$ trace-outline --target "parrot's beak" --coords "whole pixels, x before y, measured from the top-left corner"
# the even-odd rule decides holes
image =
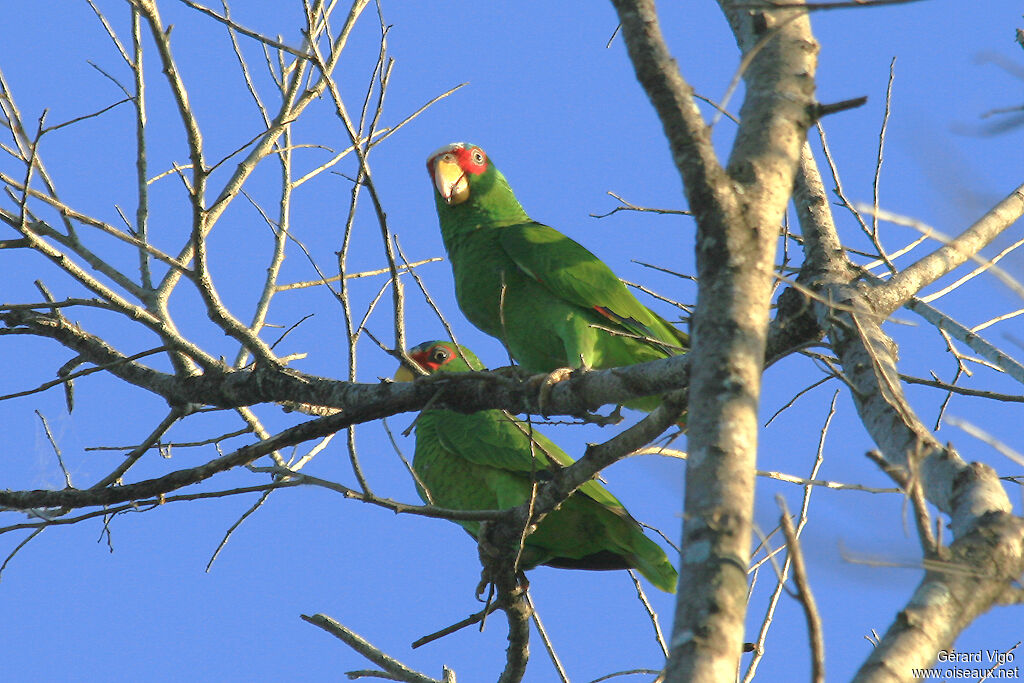
[[[469,188],[466,174],[456,162],[446,160],[445,156],[442,156],[435,161],[433,173],[435,186],[442,197],[449,205],[460,204],[469,198]]]
[[[414,381],[415,375],[408,368],[403,365],[398,368],[395,374],[393,379],[396,381],[403,382]]]

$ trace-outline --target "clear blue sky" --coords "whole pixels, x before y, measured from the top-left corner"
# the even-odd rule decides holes
[[[224,534],[256,498],[174,504],[113,520],[109,545],[100,520],[49,529],[19,552],[0,577],[1,655],[4,681],[251,680],[338,678],[369,663],[297,615],[325,611],[402,661],[435,677],[446,664],[465,682],[494,680],[503,662],[505,623],[495,617],[483,634],[471,629],[411,652],[409,642],[476,611],[477,551],[454,523],[392,514],[312,487],[278,492],[238,529],[208,574],[203,569]],[[384,3],[391,54],[396,60],[382,122],[393,125],[432,97],[463,81],[469,85],[434,107],[373,152],[370,163],[391,224],[410,260],[443,255],[424,162],[429,151],[456,139],[480,143],[505,173],[529,213],[587,245],[627,280],[640,281],[683,302],[695,301],[693,284],[635,265],[634,259],[693,273],[692,220],[623,212],[599,221],[588,215],[613,209],[609,190],[639,205],[681,208],[681,188],[656,117],[636,83],[620,37],[605,49],[617,22],[609,3],[573,11],[558,3]],[[1024,25],[1019,3],[997,0],[965,10],[965,3],[938,0],[876,9],[817,13],[812,20],[821,45],[818,97],[825,103],[867,94],[868,104],[824,121],[850,199],[869,202],[890,61],[897,60],[880,195],[883,208],[920,219],[947,233],[957,232],[1021,182],[1024,126],[997,136],[979,135],[989,109],[1024,105],[1024,80],[996,66],[996,59],[1024,68],[1024,50],[1012,41],[1014,29]],[[920,579],[918,541],[900,495],[815,490],[803,542],[826,633],[829,680],[847,679],[871,649],[864,635],[885,630]],[[47,416],[77,486],[87,487],[112,469],[119,456],[85,447],[136,444],[165,413],[161,402],[99,374],[78,381],[76,410],[68,416],[60,389],[0,404],[4,489],[60,488],[63,478],[34,410]],[[0,65],[29,122],[47,109],[49,125],[95,111],[123,96],[90,62],[128,83],[129,73],[87,4],[12,1],[0,26]],[[535,602],[573,682],[661,662],[646,616],[626,574],[540,569],[530,574]],[[213,161],[260,132],[261,123],[243,87],[223,26],[166,0],[161,7]],[[47,136],[40,150],[66,203],[118,224],[115,204],[134,214],[132,111],[124,107]],[[810,470],[832,393],[841,390],[820,478],[876,486],[890,483],[863,455],[872,447],[843,388],[833,381],[810,392],[764,431],[758,467],[803,476]],[[663,25],[683,74],[700,94],[723,97],[739,61],[733,39],[713,3],[662,3]],[[239,199],[211,237],[213,274],[228,305],[248,320],[270,251],[270,234],[256,210]],[[270,320],[285,327],[314,313],[280,348],[309,354],[294,367],[330,378],[347,376],[340,307],[321,289],[279,294]],[[679,538],[683,466],[650,456],[620,462],[605,473],[609,486],[638,518]],[[341,175],[325,174],[295,194],[294,232],[325,271],[331,273],[351,186]],[[761,681],[800,681],[809,671],[804,624],[796,602],[784,595],[758,676]],[[51,380],[69,353],[47,341],[4,337],[0,395]],[[151,175],[188,160],[180,127],[152,52],[149,71]],[[414,487],[378,424],[356,431],[362,462],[376,493],[415,503]],[[37,300],[32,281],[41,277],[59,299],[80,293],[43,260],[0,250],[0,301]],[[507,364],[499,343],[472,329],[456,308],[448,264],[433,262],[419,271],[462,340],[490,366]],[[371,7],[361,20],[338,72],[352,111],[356,111],[377,53],[378,26]],[[938,335],[918,327],[888,326],[902,344],[902,371],[951,379],[955,368]],[[938,304],[970,326],[1023,304],[987,276]],[[251,0],[233,7],[236,21],[299,46],[299,4]],[[1020,407],[953,398],[948,411],[1021,448]],[[153,239],[175,252],[186,221],[180,183],[170,176],[153,184]],[[1007,649],[1024,636],[1020,613],[1002,607],[983,617],[956,643],[959,650]],[[764,420],[820,374],[807,359],[793,357],[767,370],[763,406]],[[296,127],[294,143],[345,147],[344,133],[325,98]],[[194,296],[180,296],[172,306],[183,330],[230,359],[236,351],[209,323]],[[364,196],[349,261],[353,271],[383,264],[378,228]],[[990,463],[1002,474],[1020,474],[1020,467],[947,425],[937,436],[954,441],[966,459]],[[82,312],[81,319],[131,353],[154,345],[152,340],[103,315]],[[215,457],[207,448],[174,448],[170,462],[154,456],[131,472],[134,481]],[[341,435],[306,470],[319,477],[354,485]],[[443,337],[442,327],[408,281],[410,342]],[[761,481],[755,519],[767,531],[777,523],[776,492],[798,507],[800,488]],[[170,434],[177,441],[199,440],[239,427],[238,418],[212,414]],[[558,426],[545,430],[574,456],[614,430]],[[360,346],[358,378],[366,383],[393,374],[394,362],[367,341]],[[1018,355],[1024,330],[1017,318],[988,329],[989,339]],[[759,624],[773,577],[766,567],[752,601],[749,640]],[[281,281],[311,280],[316,275],[300,251],[291,250]],[[248,185],[256,200],[272,201],[276,172],[271,164]],[[965,385],[1020,394],[1021,388],[980,369]],[[556,680],[536,637],[527,681]],[[384,281],[369,277],[352,285],[357,317]],[[942,395],[910,390],[922,418],[934,421]],[[673,598],[646,586],[667,634],[671,627]],[[387,299],[368,322],[376,336],[392,341]],[[126,3],[98,2],[128,42]],[[241,41],[268,103],[272,100],[256,45]],[[259,483],[249,472],[232,472],[215,479],[208,490]],[[837,212],[843,236],[854,247],[868,246],[849,214]],[[269,406],[259,412],[273,431],[300,419]],[[297,152],[296,166],[311,169],[329,156],[322,149]],[[895,250],[915,235],[910,229],[888,227],[885,246]],[[731,141],[732,123],[721,121],[715,139],[724,155]],[[0,536],[0,557],[25,538],[17,532]],[[414,417],[403,414],[388,421],[397,435]],[[1003,265],[1024,280],[1022,261],[1011,256]],[[411,458],[413,439],[399,437],[399,446]],[[25,520],[5,512],[0,527]],[[336,170],[354,173],[349,159]],[[728,108],[738,110],[742,88]]]

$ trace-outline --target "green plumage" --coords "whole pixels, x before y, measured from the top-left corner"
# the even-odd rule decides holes
[[[413,466],[418,481],[417,488],[424,501],[441,507],[469,510],[510,508],[529,501],[534,480],[542,481],[545,474],[572,464],[573,459],[544,436],[516,417],[495,409],[466,414],[445,410],[425,410],[416,421],[416,445]],[[588,569],[616,569],[635,568],[658,588],[674,593],[677,575],[662,549],[647,537],[618,500],[597,481],[587,481],[557,509],[548,515],[525,540],[521,568],[529,569],[541,564],[557,567]],[[472,353],[462,348],[468,363],[459,356],[452,343],[434,341],[419,345],[409,355],[428,371],[460,372],[484,369]],[[476,539],[481,526],[478,522],[457,522]]]
[[[514,358],[532,372],[549,372],[563,367],[608,368],[643,362],[681,353],[688,345],[688,337],[641,304],[607,266],[584,247],[554,229],[531,220],[517,200],[504,177],[478,147],[457,142],[433,154],[427,165],[435,181],[435,199],[443,240],[452,266],[458,303],[465,316],[482,331],[503,341]],[[442,181],[443,170],[453,169],[453,163],[463,172],[457,183]]]

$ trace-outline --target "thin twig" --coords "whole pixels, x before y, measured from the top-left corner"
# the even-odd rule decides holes
[[[528,590],[525,593],[525,598],[529,606],[532,619],[537,629],[543,643],[546,651],[562,683],[569,683],[569,679],[539,616]]]
[[[114,470],[91,487],[96,490],[104,488],[119,481],[128,470],[151,448],[156,444],[159,440],[171,427],[176,422],[184,416],[186,411],[179,407],[173,407],[168,414],[146,438],[143,442],[126,454],[124,459]]]
[[[184,4],[224,24],[232,31],[240,33],[276,50],[290,54],[301,60],[307,60],[311,57],[301,50],[293,48],[284,43],[247,28],[233,21],[227,16],[221,16],[214,11],[190,0],[178,0]]]
[[[946,418],[946,423],[959,428],[971,436],[980,440],[989,445],[1001,454],[1014,462],[1020,466],[1024,466],[1024,454],[1011,447],[985,430],[972,423],[962,419],[950,416]]]
[[[638,598],[645,609],[652,624],[656,640],[658,643],[665,657],[668,658],[669,654],[668,648],[656,613],[651,605],[635,572],[633,569],[629,569],[628,573],[634,585]]]
[[[39,527],[34,530],[15,546],[0,565],[0,577],[2,575],[8,565],[18,552],[32,540],[44,531],[45,527]]]
[[[889,76],[886,92],[884,113],[879,138],[878,149],[872,188],[872,197],[873,205],[871,230],[869,235],[875,248],[891,273],[895,274],[896,270],[880,241],[878,220],[880,177],[883,161],[886,134],[891,108],[891,99],[896,57],[893,57],[890,63]]]
[[[454,683],[455,679],[454,674],[446,666],[443,670],[443,676],[442,680],[434,679],[408,667],[396,659],[388,655],[357,634],[325,614],[316,614],[312,616],[300,615],[303,620],[320,628],[344,642],[357,652],[379,666],[393,678],[411,683]]]
[[[382,268],[377,269],[319,279],[315,280],[303,281],[281,285],[277,285],[276,290],[278,292],[318,286],[328,283],[338,282],[343,279],[355,279],[385,274],[390,274],[390,268]],[[433,257],[402,265],[399,268],[400,271],[417,267],[429,263],[443,261],[443,257]]]
[[[411,644],[411,648],[415,649],[429,643],[451,634],[469,626],[479,623],[490,613],[499,608],[497,604],[491,603],[482,610],[469,616],[468,617],[440,630],[422,637],[418,639]]]
[[[792,561],[793,579],[797,589],[797,598],[803,607],[808,629],[811,648],[812,680],[816,683],[824,683],[824,641],[821,620],[810,586],[802,552],[784,498],[777,495],[776,500],[782,511],[780,521],[788,549],[788,556]]]
[[[39,418],[43,426],[46,436],[50,443],[56,455],[60,467],[63,473],[65,480],[66,488],[70,489],[74,488],[72,483],[71,476],[64,463],[61,451],[50,429],[47,419],[38,409],[34,411]]]
[[[213,564],[227,544],[234,532],[247,518],[258,510],[266,502],[273,489],[263,492],[257,501],[247,510],[228,528],[220,542],[212,554],[205,568],[205,572],[209,573]]]

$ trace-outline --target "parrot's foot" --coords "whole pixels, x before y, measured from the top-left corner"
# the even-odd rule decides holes
[[[494,585],[489,576],[488,570],[484,569],[481,573],[481,578],[475,590],[475,596],[478,601],[483,602],[489,605],[492,599],[494,590]],[[482,597],[486,590],[488,593],[486,600]]]
[[[588,372],[589,368],[585,366],[578,368],[563,367],[544,375],[536,375],[530,378],[529,383],[534,386],[539,386],[538,406],[543,417],[548,417],[547,408],[551,392],[556,384],[571,378],[573,374],[577,372],[581,373]],[[612,413],[606,416],[590,412],[572,413],[577,417],[588,423],[598,424],[600,427],[621,422],[621,406],[616,406]]]
[[[479,602],[483,602],[489,606],[492,602],[496,589],[496,585],[486,567],[481,573],[481,578],[475,589],[475,597]],[[524,591],[529,589],[530,585],[530,581],[523,570],[517,570],[515,573],[516,587]],[[486,591],[487,597],[483,597]]]
[[[540,380],[538,403],[541,415],[547,416],[546,406],[549,400],[552,389],[558,383],[569,379],[574,371],[574,369],[569,367],[563,367],[555,370],[549,373]]]

